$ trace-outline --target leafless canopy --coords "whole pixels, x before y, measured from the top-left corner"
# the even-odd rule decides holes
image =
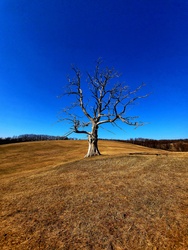
[[[72,132],[79,133],[84,133],[92,136],[92,132],[89,132],[84,128],[91,124],[93,126],[98,127],[103,124],[110,123],[116,125],[116,121],[120,120],[124,123],[137,127],[143,125],[143,123],[135,121],[138,117],[134,116],[126,116],[127,107],[132,104],[138,99],[147,97],[149,95],[138,95],[139,90],[145,85],[143,83],[137,88],[131,92],[128,86],[125,86],[121,83],[115,81],[120,77],[120,74],[112,68],[106,68],[102,69],[101,66],[102,60],[100,59],[96,62],[96,66],[93,74],[87,73],[87,78],[86,82],[88,83],[90,94],[90,96],[84,94],[83,89],[81,83],[82,77],[81,73],[79,69],[73,66],[72,69],[74,71],[75,77],[73,78],[68,77],[68,83],[65,94],[68,95],[75,96],[76,102],[72,104],[72,106],[63,110],[67,117],[60,120],[69,120],[72,124]],[[77,108],[75,107],[80,107],[83,113],[87,119],[87,122],[84,122],[84,119],[73,113],[73,108]]]

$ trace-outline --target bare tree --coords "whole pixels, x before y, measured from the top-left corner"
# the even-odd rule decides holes
[[[75,77],[73,78],[68,77],[68,84],[66,88],[64,95],[75,96],[75,101],[70,107],[63,110],[65,116],[60,120],[63,121],[68,120],[72,125],[71,132],[78,133],[83,133],[88,135],[88,140],[89,144],[88,151],[85,157],[89,157],[93,156],[100,155],[100,152],[98,148],[98,131],[99,127],[103,124],[110,123],[116,126],[118,126],[116,122],[119,120],[126,124],[131,125],[137,127],[143,125],[143,123],[135,121],[138,117],[136,116],[126,116],[127,107],[132,104],[137,100],[141,98],[144,98],[149,95],[137,95],[139,90],[145,85],[141,84],[139,87],[132,91],[130,91],[128,86],[125,86],[121,83],[114,81],[121,75],[112,68],[101,68],[102,59],[99,59],[96,64],[96,66],[93,74],[87,73],[87,77],[86,81],[89,87],[88,88],[90,96],[83,93],[83,89],[81,85],[81,73],[79,69],[73,66],[72,69],[74,71]],[[85,117],[80,117],[72,111],[77,108],[80,107]],[[88,133],[86,127],[91,126],[91,129]],[[88,120],[86,122],[84,118]]]

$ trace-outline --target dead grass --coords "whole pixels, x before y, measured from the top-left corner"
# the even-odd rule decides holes
[[[82,159],[87,149],[87,141],[66,141],[64,142],[46,142],[15,144],[0,147],[1,171],[1,180],[0,187],[1,191],[0,248],[4,250],[11,249],[47,249],[51,250],[60,249],[66,250],[71,249],[106,249],[110,250],[133,249],[175,249],[182,250],[188,248],[188,174],[187,170],[188,160],[188,153],[168,153],[149,149],[139,146],[116,142],[100,142],[100,148],[104,156],[96,157],[89,159]]]

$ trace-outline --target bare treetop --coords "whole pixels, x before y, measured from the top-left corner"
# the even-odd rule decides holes
[[[75,96],[75,101],[69,108],[65,108],[64,111],[65,116],[63,117],[62,121],[69,120],[72,124],[72,132],[79,133],[84,133],[88,135],[89,139],[89,148],[87,156],[97,155],[100,154],[98,148],[97,144],[98,138],[98,130],[99,126],[106,123],[110,123],[116,125],[116,121],[120,120],[124,123],[137,127],[143,125],[143,122],[134,121],[139,117],[135,116],[127,116],[126,114],[128,106],[134,103],[138,99],[147,97],[149,95],[138,95],[139,90],[145,85],[141,84],[139,87],[132,91],[130,91],[129,87],[124,85],[118,81],[120,74],[113,68],[101,68],[102,61],[99,59],[96,64],[96,66],[93,74],[87,73],[87,77],[86,81],[88,85],[90,96],[86,96],[90,99],[90,106],[83,91],[82,84],[81,85],[82,79],[81,73],[79,69],[73,66],[72,69],[76,77],[72,78],[68,77],[68,83],[65,94],[70,96]],[[75,107],[80,107],[85,117],[88,121],[86,122],[72,111]],[[90,125],[91,125],[91,133],[84,129],[86,127]]]

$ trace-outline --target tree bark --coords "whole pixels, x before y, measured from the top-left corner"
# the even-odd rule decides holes
[[[98,126],[94,124],[92,128],[92,132],[88,137],[88,143],[89,143],[87,155],[86,153],[85,157],[90,157],[98,155],[101,155],[99,150],[98,147]]]

